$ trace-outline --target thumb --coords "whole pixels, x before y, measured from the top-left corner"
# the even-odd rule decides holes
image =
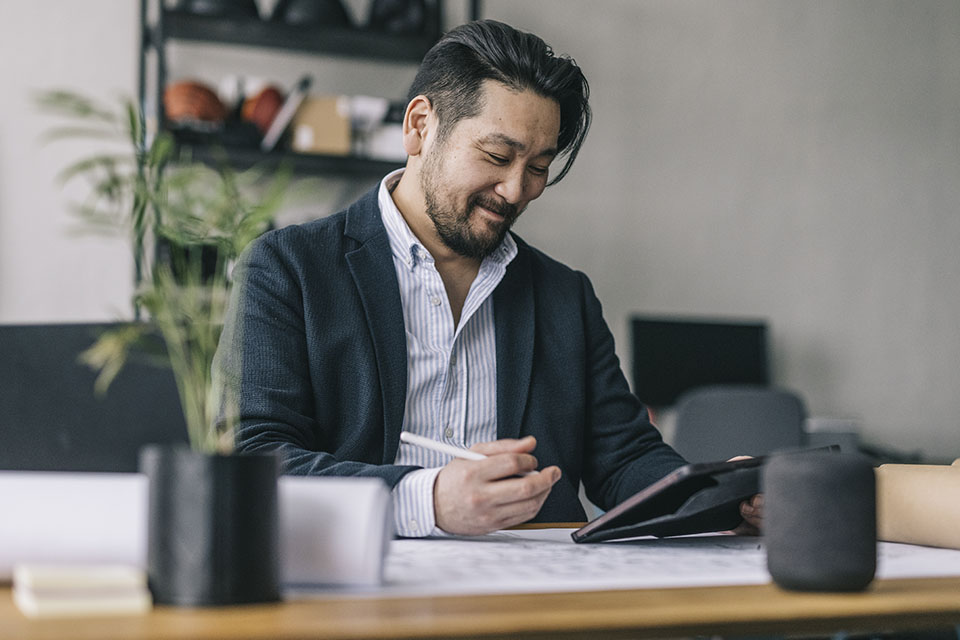
[[[520,439],[502,439],[490,442],[478,443],[472,446],[471,450],[490,456],[503,453],[528,453],[534,450],[536,446],[536,439],[532,436],[527,436]]]

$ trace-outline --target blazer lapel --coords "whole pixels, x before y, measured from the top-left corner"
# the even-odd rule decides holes
[[[404,411],[407,379],[406,341],[399,287],[391,255],[389,240],[381,221],[375,188],[348,210],[345,234],[359,241],[360,247],[346,253],[346,259],[361,299],[367,324],[372,338],[383,397],[384,427],[383,464],[392,464],[396,456]]]
[[[494,304],[497,369],[497,438],[515,438],[519,437],[530,384],[533,360],[535,319],[534,314],[533,281],[529,263],[529,255],[521,243],[518,254],[508,266],[506,273],[494,293]]]

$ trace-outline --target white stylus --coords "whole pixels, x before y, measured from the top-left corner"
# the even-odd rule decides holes
[[[400,440],[403,442],[456,457],[471,460],[481,460],[488,457],[480,453],[434,440],[426,437],[403,431],[400,435]],[[535,470],[522,474],[527,475],[537,473]]]

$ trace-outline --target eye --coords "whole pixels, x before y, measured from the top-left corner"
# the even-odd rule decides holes
[[[531,165],[528,168],[529,171],[535,175],[542,176],[546,175],[548,171],[548,167],[543,167]]]
[[[486,152],[486,154],[492,162],[496,164],[501,165],[507,164],[508,160],[507,158],[490,152]]]

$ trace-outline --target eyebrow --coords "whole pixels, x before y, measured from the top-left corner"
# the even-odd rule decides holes
[[[527,148],[525,144],[502,133],[493,133],[483,137],[478,141],[482,144],[499,144],[504,145],[518,151],[526,151]],[[537,156],[544,156],[555,157],[557,154],[557,148],[550,147],[537,154]]]

